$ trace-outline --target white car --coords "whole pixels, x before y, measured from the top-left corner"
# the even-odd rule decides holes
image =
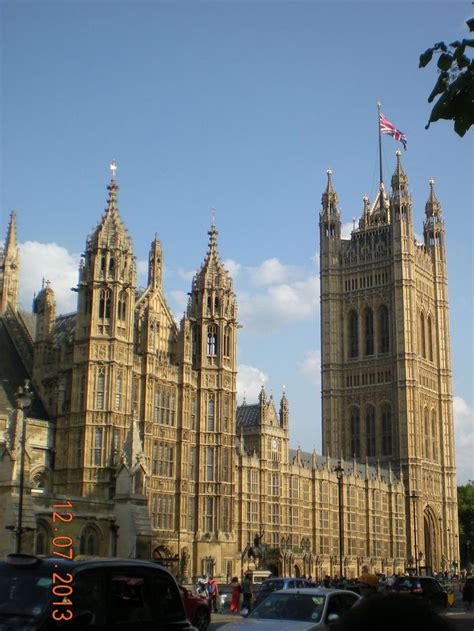
[[[290,589],[273,592],[246,617],[241,620],[224,625],[222,629],[227,631],[329,631],[334,624],[338,622],[345,612],[360,600],[360,595],[347,590],[315,588]]]

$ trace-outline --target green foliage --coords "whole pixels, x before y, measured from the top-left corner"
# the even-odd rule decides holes
[[[431,61],[435,53],[439,55],[437,64],[439,75],[436,83],[428,98],[428,102],[432,103],[437,96],[438,98],[433,107],[426,129],[434,122],[442,119],[453,120],[455,132],[462,137],[474,122],[474,60],[466,55],[466,49],[474,48],[474,39],[464,39],[460,41],[456,40],[448,45],[440,41],[420,55],[419,64],[420,68],[426,67]],[[474,31],[474,17],[466,22],[470,31]]]

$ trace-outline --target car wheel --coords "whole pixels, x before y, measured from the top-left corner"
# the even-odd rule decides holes
[[[209,624],[208,611],[204,608],[199,608],[196,612],[192,624],[200,631],[206,631]]]

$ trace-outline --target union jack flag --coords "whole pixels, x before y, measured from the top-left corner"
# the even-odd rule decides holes
[[[407,140],[405,134],[399,130],[391,123],[387,120],[384,114],[380,112],[379,117],[380,130],[382,134],[389,134],[395,139],[393,140],[400,141],[403,145],[405,151],[407,148]]]

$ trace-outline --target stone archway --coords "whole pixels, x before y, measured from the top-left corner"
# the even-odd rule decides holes
[[[427,506],[423,514],[423,527],[424,543],[423,550],[420,550],[419,566],[424,566],[429,572],[440,568],[440,547],[439,543],[440,539],[440,534],[438,531],[438,524],[432,509],[430,506]],[[420,556],[422,552],[423,557]]]

